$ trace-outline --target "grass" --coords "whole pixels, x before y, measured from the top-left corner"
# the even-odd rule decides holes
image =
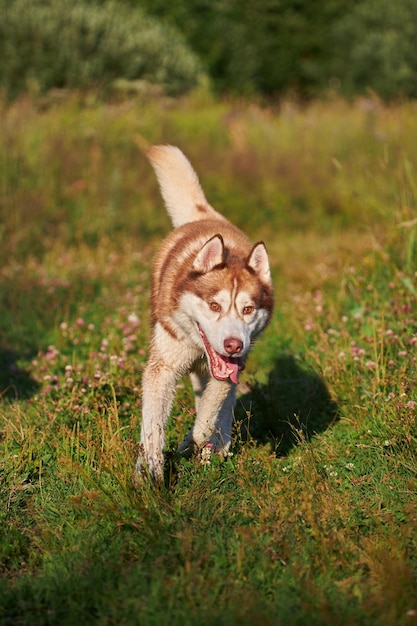
[[[413,102],[385,108],[375,101],[315,103],[302,110],[289,103],[276,112],[247,103],[212,102],[198,95],[183,101],[96,103],[75,98],[62,101],[23,99],[2,109],[0,125],[0,424],[0,520],[0,624],[122,624],[409,625],[417,621],[416,392],[417,327],[416,222],[417,114]],[[205,465],[194,459],[172,466],[166,486],[159,491],[144,483],[137,489],[132,480],[140,422],[140,382],[149,340],[148,301],[150,258],[169,226],[152,172],[136,147],[135,134],[181,146],[194,163],[210,201],[255,238],[264,238],[271,254],[277,304],[273,322],[255,348],[242,381],[236,416],[233,456],[225,462],[210,457]],[[180,384],[167,444],[172,451],[192,419],[192,396],[186,380]]]

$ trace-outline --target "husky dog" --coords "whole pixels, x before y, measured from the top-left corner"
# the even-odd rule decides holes
[[[171,410],[177,381],[182,374],[190,374],[193,389],[195,393],[196,417],[194,425],[178,448],[180,454],[196,452],[207,446],[225,456],[231,444],[231,430],[239,372],[243,369],[248,352],[254,340],[269,322],[273,307],[273,297],[268,257],[264,242],[254,243],[208,204],[196,174],[188,160],[178,148],[171,146],[151,146],[146,153],[157,175],[162,195],[175,230],[165,239],[155,258],[152,275],[151,302],[152,336],[149,359],[143,374],[141,445],[136,471],[141,472],[146,467],[157,482],[163,479],[163,452],[165,428]]]

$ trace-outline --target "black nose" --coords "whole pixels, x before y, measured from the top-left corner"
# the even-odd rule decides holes
[[[243,347],[243,343],[240,339],[233,337],[229,337],[224,340],[224,348],[227,353],[231,355],[234,354],[238,354],[242,351]]]

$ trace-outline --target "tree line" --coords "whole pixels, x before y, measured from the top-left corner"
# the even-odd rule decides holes
[[[373,91],[386,101],[400,97],[416,98],[417,91],[417,0],[323,0],[191,0],[29,0],[0,0],[0,88],[12,97],[34,84],[41,92],[54,87],[98,87],[105,90],[124,81],[138,89],[150,84],[174,96],[192,89],[205,75],[215,93],[278,99],[289,95],[304,99],[320,96],[331,90],[348,97]]]

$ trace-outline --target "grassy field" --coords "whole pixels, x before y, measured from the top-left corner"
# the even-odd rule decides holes
[[[417,625],[417,238],[417,103],[383,107],[377,101],[314,103],[303,110],[290,103],[271,111],[248,103],[219,103],[196,95],[184,101],[125,102],[102,104],[70,97],[0,106],[0,623],[9,626],[28,624],[185,625]],[[151,257],[169,226],[152,170],[137,148],[136,135],[180,146],[194,164],[210,202],[256,239],[264,238],[271,255],[277,307],[270,327],[254,349],[243,377],[236,415],[233,454],[226,462],[190,460],[170,466],[164,489],[132,484],[141,413],[140,385],[149,340],[148,293]],[[186,380],[180,385],[168,436],[168,450],[173,450],[192,419],[192,396]]]

